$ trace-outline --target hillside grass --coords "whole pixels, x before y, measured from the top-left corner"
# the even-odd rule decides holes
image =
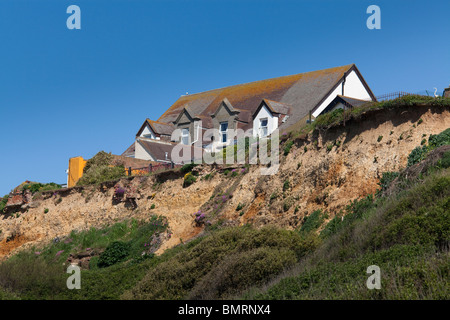
[[[438,98],[418,95],[407,95],[396,99],[377,102],[369,102],[357,107],[344,110],[342,109],[337,109],[331,112],[326,113],[317,117],[312,124],[312,130],[325,130],[343,123],[344,119],[347,121],[351,119],[356,119],[366,113],[377,110],[388,110],[402,107],[423,106],[429,106],[450,107],[450,98],[442,97],[436,97]]]
[[[438,98],[418,95],[409,95],[394,99],[377,102],[368,102],[360,106],[345,110],[341,109],[337,109],[327,113],[318,116],[312,123],[308,124],[304,121],[300,121],[301,125],[294,125],[287,129],[290,133],[289,136],[293,139],[301,136],[305,136],[310,133],[316,131],[323,131],[343,124],[344,120],[348,121],[352,119],[359,119],[362,115],[379,110],[390,110],[403,107],[426,106],[432,107],[433,106],[443,107],[447,108],[450,107],[450,98],[444,97],[436,97]]]
[[[154,216],[148,221],[127,220],[101,229],[92,228],[86,231],[78,232],[74,231],[66,237],[41,248],[34,247],[28,250],[21,252],[0,264],[0,299],[7,299],[12,298],[31,299],[118,299],[123,291],[130,288],[145,275],[145,262],[150,262],[154,257],[153,253],[142,255],[149,247],[153,236],[165,232],[168,226],[164,218]],[[91,251],[95,255],[91,258],[89,270],[82,270],[82,290],[67,290],[66,281],[69,275],[65,273],[68,266],[66,261],[70,254],[76,254]],[[120,241],[127,247],[127,254],[122,260],[103,268],[99,262],[110,246]]]
[[[295,263],[302,257],[313,250],[317,245],[317,240],[314,236],[304,239],[295,232],[268,227],[257,230],[249,226],[222,229],[212,233],[208,236],[198,239],[165,262],[158,265],[148,273],[138,285],[122,296],[127,299],[218,299],[230,296],[252,285],[264,282]]]
[[[0,264],[0,299],[239,299],[450,299],[450,276],[449,244],[450,240],[450,168],[446,165],[448,153],[443,153],[442,158],[431,167],[416,176],[407,176],[397,192],[387,197],[381,192],[353,201],[339,214],[329,221],[326,212],[318,210],[307,216],[298,230],[285,230],[268,226],[258,229],[251,226],[207,228],[203,235],[166,251],[160,256],[152,255],[148,248],[149,243],[154,248],[158,248],[158,236],[171,231],[164,218],[155,216],[147,222],[132,220],[121,222],[104,228],[72,233],[44,247],[23,251]],[[89,270],[83,270],[81,276],[81,290],[67,290],[66,261],[69,255],[93,250],[96,254],[91,260]],[[375,264],[381,268],[382,290],[370,290],[366,287],[367,267]],[[401,173],[388,175],[380,180],[380,189],[387,189]],[[439,141],[443,140],[444,135],[435,135]]]
[[[239,297],[249,299],[450,299],[450,276],[449,244],[450,238],[450,169],[444,169],[433,173],[399,195],[387,199],[383,198],[375,200],[370,197],[355,202],[347,207],[347,214],[343,220],[338,216],[329,222],[320,235],[324,243],[312,254],[266,286],[251,289]],[[377,265],[381,268],[382,280],[382,290],[368,290],[366,286],[367,275],[366,270],[369,265]]]
[[[203,236],[168,250],[160,256],[149,255],[148,259],[139,259],[139,255],[146,241],[156,233],[165,231],[167,227],[162,218],[154,217],[149,224],[132,221],[118,223],[106,228],[72,233],[65,238],[42,249],[38,256],[33,250],[21,252],[0,265],[0,299],[231,299],[450,299],[449,289],[450,191],[450,169],[439,166],[418,178],[406,189],[390,197],[370,196],[351,202],[342,213],[320,228],[327,216],[325,212],[317,211],[310,215],[296,232],[272,227],[255,228],[248,226],[213,229]],[[93,257],[91,269],[82,271],[82,290],[69,290],[64,286],[68,276],[63,265],[70,253],[80,252],[89,247],[102,252],[118,241],[129,244],[128,256],[107,267],[100,267]],[[381,267],[382,290],[370,290],[366,288],[367,268],[370,264]]]

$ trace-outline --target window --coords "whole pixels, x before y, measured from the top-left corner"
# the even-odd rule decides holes
[[[220,127],[221,139],[222,143],[226,143],[227,141],[227,136],[228,122],[222,122],[224,123],[220,123]]]
[[[260,119],[260,136],[263,137],[267,136],[268,134],[268,119],[266,118],[264,119]]]
[[[189,143],[189,129],[187,128],[183,128],[182,131],[182,142],[184,145],[188,145]]]

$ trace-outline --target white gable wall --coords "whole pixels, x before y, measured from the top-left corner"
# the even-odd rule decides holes
[[[136,139],[135,144],[135,158],[138,159],[146,160],[157,161],[150,156],[150,155]]]
[[[263,106],[260,110],[256,116],[253,121],[253,136],[256,137],[260,132],[260,127],[261,119],[263,119],[267,118],[268,120],[268,134],[270,135],[274,130],[278,128],[278,117],[274,117],[265,105],[263,105]]]
[[[147,124],[141,134],[140,137],[142,137],[146,138],[159,140],[161,138],[157,137],[156,137],[155,133],[151,129],[149,125]]]
[[[371,101],[372,99],[369,93],[366,89],[363,84],[354,70],[352,70],[350,74],[347,75],[346,80],[344,87],[344,96],[350,97],[363,100],[367,100]],[[324,109],[334,100],[337,95],[342,95],[342,81],[336,88],[318,108],[313,112],[312,116],[316,117],[321,114]]]

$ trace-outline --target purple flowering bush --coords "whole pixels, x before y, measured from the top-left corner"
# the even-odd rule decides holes
[[[205,223],[206,218],[206,214],[200,210],[194,214],[195,218],[194,217],[194,221],[198,227],[204,225]]]

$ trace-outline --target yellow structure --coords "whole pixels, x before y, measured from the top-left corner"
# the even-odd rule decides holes
[[[82,177],[83,173],[83,170],[86,165],[87,160],[82,159],[84,158],[80,156],[78,157],[70,158],[69,160],[68,179],[68,183],[67,183],[69,188],[75,186],[78,180]]]

